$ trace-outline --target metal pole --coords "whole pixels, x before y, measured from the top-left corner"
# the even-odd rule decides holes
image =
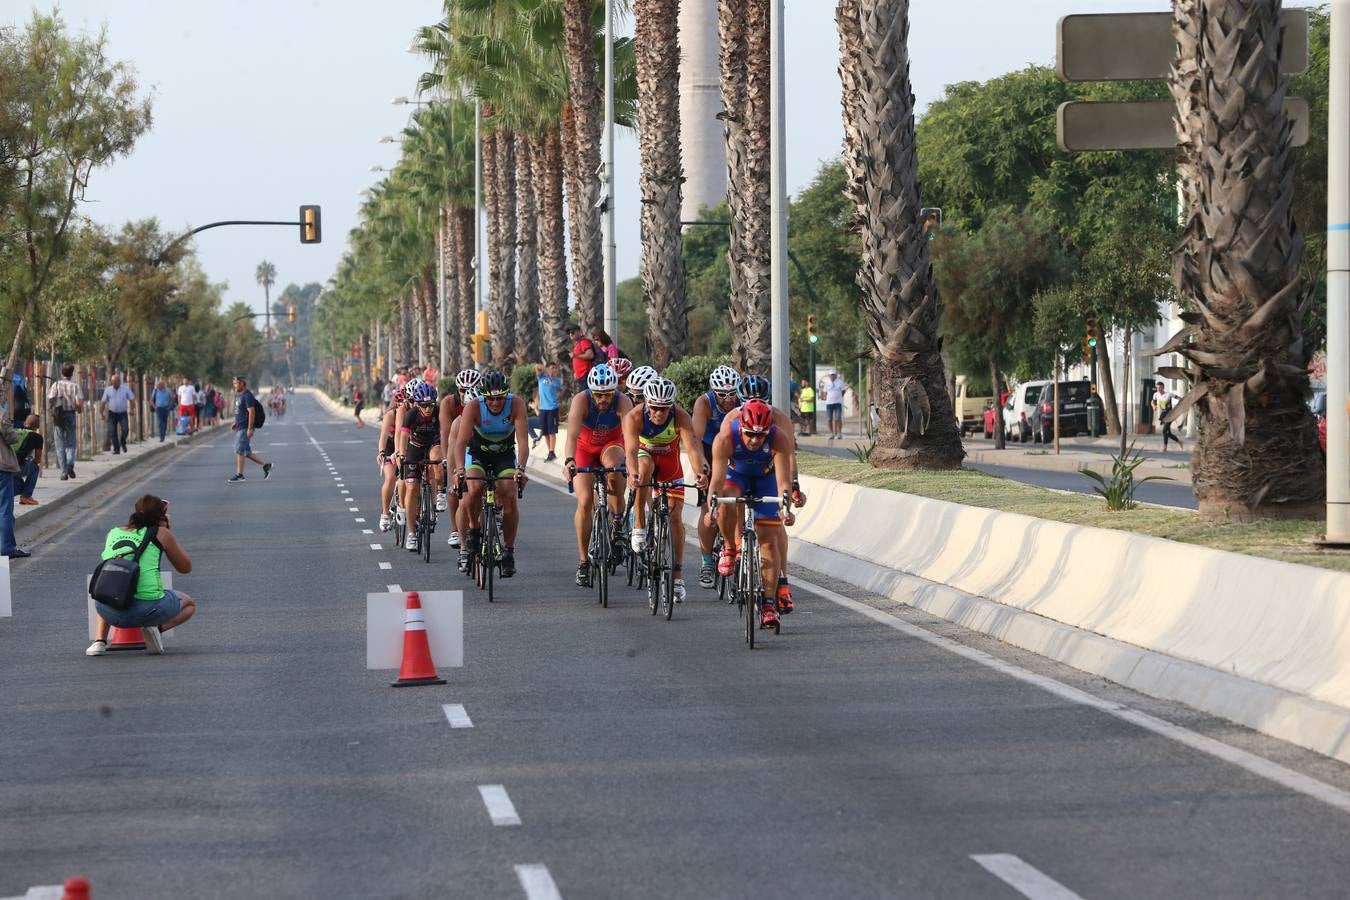
[[[604,198],[603,230],[604,264],[604,327],[613,342],[619,341],[616,287],[616,258],[614,175],[614,120],[615,88],[614,65],[614,19],[613,0],[605,0],[604,64],[605,74],[604,99],[604,160],[602,168],[602,187]]]
[[[448,369],[448,323],[445,266],[445,235],[446,219],[445,208],[442,204],[439,208],[439,217],[437,233],[438,284],[439,316],[439,332],[437,342],[439,349],[439,371],[443,377]]]
[[[788,339],[789,333],[787,211],[785,149],[784,44],[783,0],[770,0],[771,102],[771,340],[772,398],[775,406],[783,410],[790,404]],[[814,371],[810,376],[814,385]]]
[[[1327,543],[1350,543],[1350,416],[1344,406],[1350,399],[1350,0],[1332,0],[1330,26],[1330,78],[1328,146],[1328,238],[1327,303],[1328,307],[1327,370]]]
[[[483,246],[482,241],[482,171],[481,148],[481,101],[476,98],[474,105],[475,114],[474,127],[475,208],[474,245],[473,266],[474,270],[476,309],[480,311],[484,309],[482,267]]]

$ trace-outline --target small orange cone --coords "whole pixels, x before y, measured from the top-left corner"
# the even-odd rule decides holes
[[[90,886],[89,881],[83,878],[73,877],[68,879],[64,882],[62,900],[91,900]]]
[[[139,628],[122,628],[112,625],[107,647],[108,651],[130,650],[141,650],[145,649],[144,639]]]
[[[395,687],[408,686],[446,684],[446,680],[438,676],[431,656],[424,617],[418,592],[410,591],[407,595],[403,652],[399,678],[390,684]]]

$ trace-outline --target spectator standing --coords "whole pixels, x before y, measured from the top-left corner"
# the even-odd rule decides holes
[[[1151,403],[1156,419],[1162,424],[1163,452],[1167,452],[1169,439],[1177,444],[1179,449],[1184,449],[1181,439],[1172,431],[1171,423],[1162,423],[1162,419],[1175,405],[1180,399],[1177,395],[1169,390],[1162,381],[1157,381],[1154,395],[1151,399]]]
[[[26,558],[32,554],[17,547],[14,532],[14,497],[16,481],[20,469],[14,447],[20,437],[8,416],[0,415],[0,554],[12,558]]]
[[[187,417],[189,433],[195,429],[196,393],[192,383],[185,376],[177,390],[178,400],[178,414],[180,418]]]
[[[580,328],[574,324],[569,324],[566,329],[567,336],[573,343],[571,357],[574,376],[580,388],[585,390],[587,377],[592,366],[601,360],[594,343],[588,338],[581,335]]]
[[[16,477],[15,487],[20,505],[38,505],[39,503],[32,495],[41,472],[44,442],[40,430],[40,417],[34,413],[26,418],[22,429],[18,429],[19,441],[13,446],[20,469]]]
[[[236,473],[227,482],[235,485],[246,480],[243,472],[245,459],[251,460],[262,467],[264,480],[269,478],[273,466],[252,452],[250,442],[254,432],[254,425],[258,401],[247,386],[247,379],[242,376],[234,376],[233,387],[236,393],[233,423],[231,429],[235,434]]]
[[[802,436],[809,436],[813,434],[815,403],[815,391],[808,379],[804,378],[801,381],[801,387],[799,405],[802,418],[802,427],[800,432]]]
[[[131,555],[145,542],[139,558],[139,576],[130,607],[121,611],[96,601],[96,639],[84,652],[90,657],[106,653],[108,633],[111,625],[126,629],[140,628],[148,654],[156,655],[163,652],[162,633],[186,622],[195,613],[195,600],[185,593],[164,588],[160,568],[162,556],[167,556],[176,571],[186,574],[192,571],[191,559],[172,533],[167,501],[148,493],[138,500],[126,526],[112,528],[105,539],[103,559]]]
[[[12,402],[11,417],[12,421],[22,423],[33,412],[24,376],[16,369],[12,374],[12,383],[11,398]]]
[[[201,426],[203,418],[205,395],[201,383],[194,383],[194,412],[193,431],[198,430]]]
[[[61,378],[50,386],[48,393],[48,402],[54,414],[58,460],[62,470],[61,481],[77,477],[74,466],[77,453],[77,414],[83,410],[84,396],[81,387],[72,380],[75,368],[73,364],[66,363],[61,366]]]
[[[559,424],[559,398],[562,387],[562,381],[557,362],[551,362],[546,365],[536,364],[535,368],[537,380],[537,402],[540,418],[540,431],[546,443],[548,451],[545,461],[550,462],[556,460],[556,440]]]
[[[364,423],[361,416],[364,406],[364,396],[359,386],[353,384],[352,389],[354,412],[358,427],[364,427]]]
[[[156,387],[152,395],[152,401],[155,412],[160,442],[165,442],[168,423],[173,410],[174,396],[173,392],[168,389],[165,379],[159,379],[156,383]]]
[[[620,350],[603,328],[595,328],[592,333],[592,342],[597,347],[596,361],[611,363],[622,355]]]
[[[392,381],[384,382],[381,392],[382,413],[387,413],[392,404],[395,388]]]
[[[222,390],[217,390],[215,394],[214,410],[212,418],[213,424],[218,423],[219,419],[223,412],[226,401]]]
[[[829,440],[843,440],[843,404],[846,386],[835,370],[828,373],[827,379],[823,386],[824,397],[827,409],[827,422],[830,433]]]
[[[129,418],[130,404],[135,401],[134,392],[126,385],[122,383],[120,374],[113,372],[103,394],[101,402],[102,410],[101,414],[107,425],[107,437],[114,455],[126,452],[129,429]]]

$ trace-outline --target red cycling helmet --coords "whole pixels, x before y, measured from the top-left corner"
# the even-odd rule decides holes
[[[767,403],[758,399],[751,399],[740,407],[740,419],[742,430],[752,434],[767,434],[773,424],[773,410]]]
[[[610,362],[611,367],[620,380],[625,378],[633,371],[633,365],[631,361],[625,358],[619,357]]]

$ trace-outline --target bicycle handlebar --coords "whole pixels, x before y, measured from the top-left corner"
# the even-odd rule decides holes
[[[459,478],[460,483],[456,485],[456,493],[458,497],[462,498],[464,493],[463,486],[463,482],[474,481],[483,481],[488,483],[489,487],[493,487],[497,481],[504,480],[495,476],[476,476],[464,475]],[[520,480],[520,475],[524,473],[519,472],[513,477],[517,484],[517,499],[522,499],[525,486]]]
[[[567,478],[568,494],[574,494],[573,475],[578,474],[596,474],[605,475],[613,473],[627,473],[626,464],[614,467],[596,466],[576,468],[575,470],[569,470],[569,477]]]

